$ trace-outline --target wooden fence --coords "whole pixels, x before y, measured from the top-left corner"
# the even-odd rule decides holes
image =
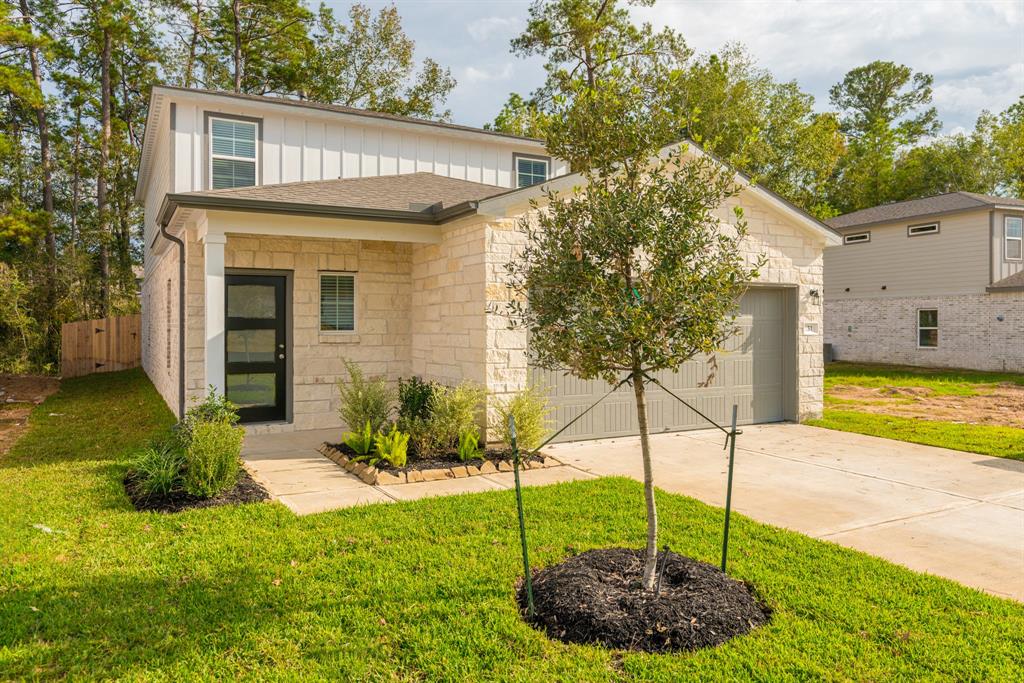
[[[132,315],[82,321],[63,324],[61,332],[61,373],[64,378],[75,377],[94,373],[118,371],[139,366],[141,361],[141,315]]]

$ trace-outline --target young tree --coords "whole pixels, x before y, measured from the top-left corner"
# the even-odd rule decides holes
[[[1024,94],[999,116],[999,122],[992,136],[992,147],[998,167],[1000,189],[1016,197],[1024,197]]]
[[[654,589],[657,550],[657,519],[647,417],[646,388],[648,373],[674,369],[695,356],[715,353],[734,332],[733,315],[747,282],[757,277],[758,261],[746,258],[741,247],[747,228],[738,208],[729,224],[723,216],[723,204],[739,192],[733,172],[706,156],[681,147],[659,155],[670,122],[659,105],[635,97],[637,89],[612,78],[591,88],[584,83],[560,118],[567,122],[549,142],[553,154],[574,159],[574,168],[582,169],[586,183],[578,191],[565,195],[548,193],[546,206],[537,208],[519,224],[527,239],[522,255],[508,264],[509,285],[516,295],[508,309],[513,322],[527,328],[537,363],[546,368],[567,371],[583,379],[601,378],[612,384],[627,376],[634,391],[643,463],[647,529],[643,589]]]

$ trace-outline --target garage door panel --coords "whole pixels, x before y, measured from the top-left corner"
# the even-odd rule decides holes
[[[733,403],[738,405],[738,421],[743,424],[784,420],[785,366],[783,359],[787,343],[785,289],[752,289],[742,298],[736,323],[738,331],[724,346],[726,350],[717,355],[718,367],[708,387],[698,386],[707,381],[711,366],[705,358],[687,361],[675,372],[665,369],[654,376],[669,389],[721,425],[729,422]],[[631,435],[637,432],[632,387],[623,386],[558,438],[562,441]],[[586,381],[559,372],[533,369],[533,382],[548,387],[556,426],[564,425],[608,392],[610,386],[602,380]],[[652,432],[707,428],[710,424],[656,386],[650,384],[647,392],[649,421]]]

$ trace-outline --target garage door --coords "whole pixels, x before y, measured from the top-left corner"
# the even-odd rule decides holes
[[[709,386],[699,387],[708,375],[709,364],[706,359],[688,361],[675,373],[664,371],[656,376],[665,386],[721,425],[730,422],[732,405],[738,404],[738,419],[741,425],[786,420],[786,399],[792,388],[786,386],[785,378],[792,375],[786,349],[791,347],[792,324],[787,324],[787,289],[751,289],[743,296],[736,322],[738,332],[718,355],[718,371]],[[568,441],[630,435],[637,434],[635,402],[631,387],[625,384],[555,440]],[[604,395],[610,387],[603,380],[585,381],[559,372],[533,368],[531,372],[534,383],[548,388],[556,427],[560,428]],[[648,415],[651,433],[709,427],[708,423],[656,386],[648,385]]]

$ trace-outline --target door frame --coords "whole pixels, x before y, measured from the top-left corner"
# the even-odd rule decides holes
[[[283,277],[285,282],[284,306],[285,312],[285,323],[284,327],[285,343],[285,375],[284,379],[285,391],[285,423],[292,423],[294,418],[293,407],[294,381],[294,357],[293,292],[294,271],[279,269],[225,268],[225,276],[235,275],[250,276],[268,276]],[[228,287],[225,281],[225,300],[224,304],[225,326],[225,345],[226,343],[226,327],[227,309],[226,302]],[[260,422],[252,422],[246,424],[260,424]]]

